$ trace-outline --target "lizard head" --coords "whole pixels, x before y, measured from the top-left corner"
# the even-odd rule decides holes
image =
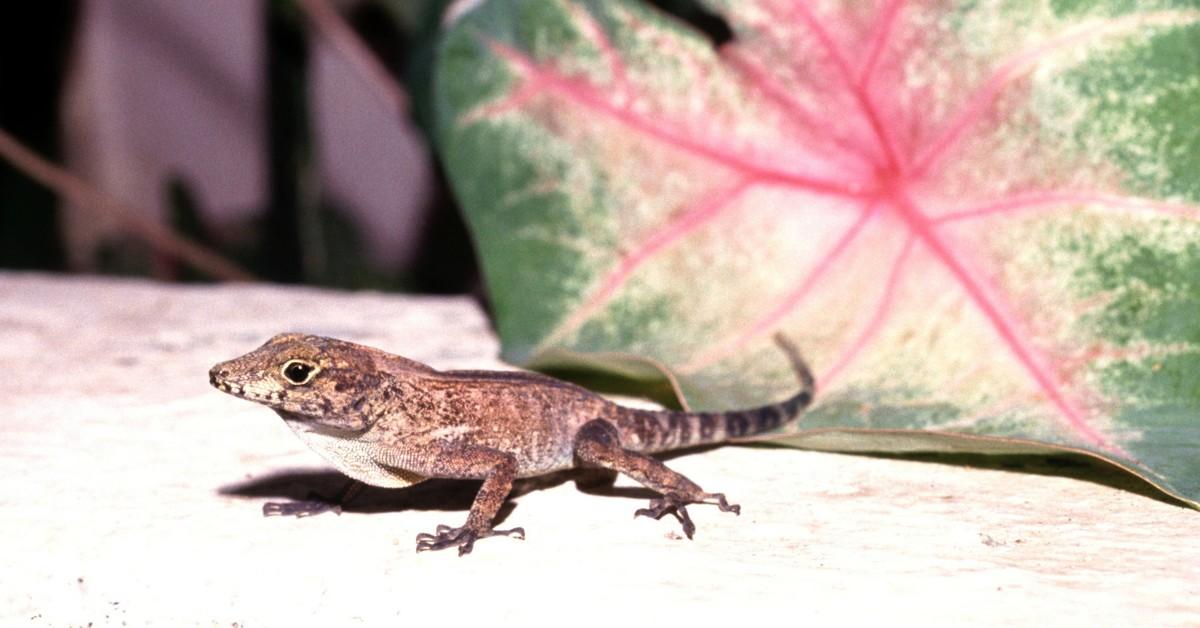
[[[399,358],[371,348],[339,340],[317,336],[290,333],[277,335],[258,348],[240,357],[217,364],[209,371],[210,383],[221,391],[271,407],[286,419],[339,430],[362,431],[371,427],[398,392],[395,383],[394,362]]]

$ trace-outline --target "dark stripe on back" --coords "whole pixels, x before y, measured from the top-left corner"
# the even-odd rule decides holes
[[[746,412],[730,412],[725,414],[727,438],[737,438],[747,434],[752,424],[752,417],[748,416]]]
[[[811,392],[805,391],[787,400],[782,404],[784,408],[787,417],[793,417],[797,415],[811,402],[812,398]]]
[[[661,437],[659,443],[664,446],[672,443],[678,433],[680,424],[682,423],[681,418],[677,413],[669,412],[667,415],[667,423],[665,427],[660,424]]]
[[[706,442],[712,440],[717,428],[718,415],[706,412],[698,414],[699,424],[700,440]]]
[[[662,441],[661,425],[651,413],[639,413],[636,428],[643,447],[648,449],[653,448]]]
[[[783,409],[779,406],[773,405],[763,407],[753,412],[755,420],[754,425],[754,432],[759,433],[773,429],[781,424],[783,416]]]
[[[685,415],[681,415],[677,413],[673,413],[673,415],[678,424],[678,441],[679,445],[685,445],[690,443],[692,438],[691,426],[693,422]]]

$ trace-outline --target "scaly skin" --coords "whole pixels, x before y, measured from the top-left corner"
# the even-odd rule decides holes
[[[781,403],[741,411],[710,413],[641,410],[619,406],[579,386],[536,374],[492,371],[438,371],[428,366],[369,347],[329,338],[298,334],[280,334],[249,354],[215,365],[210,371],[210,382],[220,390],[273,408],[301,438],[347,476],[373,486],[402,487],[430,478],[484,479],[465,524],[457,529],[441,525],[434,534],[417,535],[417,551],[458,547],[460,556],[470,552],[476,539],[497,535],[523,537],[523,530],[496,531],[491,523],[511,489],[513,480],[579,466],[598,467],[626,474],[663,495],[635,514],[658,518],[670,512],[679,519],[689,539],[695,530],[685,507],[692,503],[715,503],[722,511],[740,512],[719,493],[710,493],[646,454],[751,436],[794,420],[811,401],[814,388],[811,374],[791,344],[777,337],[799,375],[801,391]],[[304,504],[267,504],[265,514],[315,514],[329,506]]]

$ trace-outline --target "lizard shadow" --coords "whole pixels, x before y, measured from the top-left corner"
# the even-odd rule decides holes
[[[358,495],[342,505],[342,512],[368,514],[409,510],[432,511],[469,510],[482,482],[470,480],[431,479],[402,489],[394,489],[365,486]],[[297,501],[318,498],[332,501],[331,496],[339,494],[350,480],[339,471],[320,469],[288,469],[239,483],[221,487],[216,492],[221,495],[248,498],[262,498],[287,501]]]
[[[430,479],[408,487],[393,489],[365,486],[359,494],[341,507],[342,512],[366,514],[412,510],[425,511],[469,511],[482,482],[475,480]],[[226,496],[290,501],[309,500],[317,496],[330,501],[328,497],[339,494],[350,480],[338,471],[322,469],[289,469],[218,488],[217,493]],[[659,496],[655,491],[640,487],[618,487],[612,485],[615,474],[610,477],[593,469],[571,469],[517,480],[507,500],[495,519],[496,524],[502,523],[515,508],[512,498],[574,481],[577,489],[590,495],[647,500]],[[671,452],[671,456],[690,452]]]

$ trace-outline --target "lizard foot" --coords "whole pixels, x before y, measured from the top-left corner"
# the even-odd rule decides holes
[[[341,505],[320,499],[309,499],[309,500],[286,502],[268,502],[263,504],[262,512],[264,517],[275,516],[287,516],[306,517],[328,512],[334,512],[340,515],[342,511]]]
[[[633,516],[646,516],[657,520],[668,513],[672,514],[680,523],[684,532],[688,539],[692,539],[696,528],[686,509],[686,505],[690,503],[714,503],[723,512],[732,512],[736,515],[740,515],[740,506],[735,504],[729,504],[723,493],[702,493],[698,499],[686,499],[675,493],[667,493],[661,497],[652,499],[648,508],[638,509]]]
[[[475,541],[479,539],[494,536],[506,536],[523,540],[525,536],[524,529],[519,527],[506,530],[491,529],[479,530],[466,526],[455,528],[444,525],[439,525],[434,534],[422,533],[417,535],[416,539],[417,543],[416,551],[438,550],[457,546],[459,557],[471,552]]]
[[[288,502],[268,502],[263,505],[263,516],[287,516],[306,517],[328,512],[333,512],[340,515],[342,511],[342,506],[357,496],[366,486],[362,483],[351,479],[333,498],[323,496],[314,491],[310,491],[304,500]]]

